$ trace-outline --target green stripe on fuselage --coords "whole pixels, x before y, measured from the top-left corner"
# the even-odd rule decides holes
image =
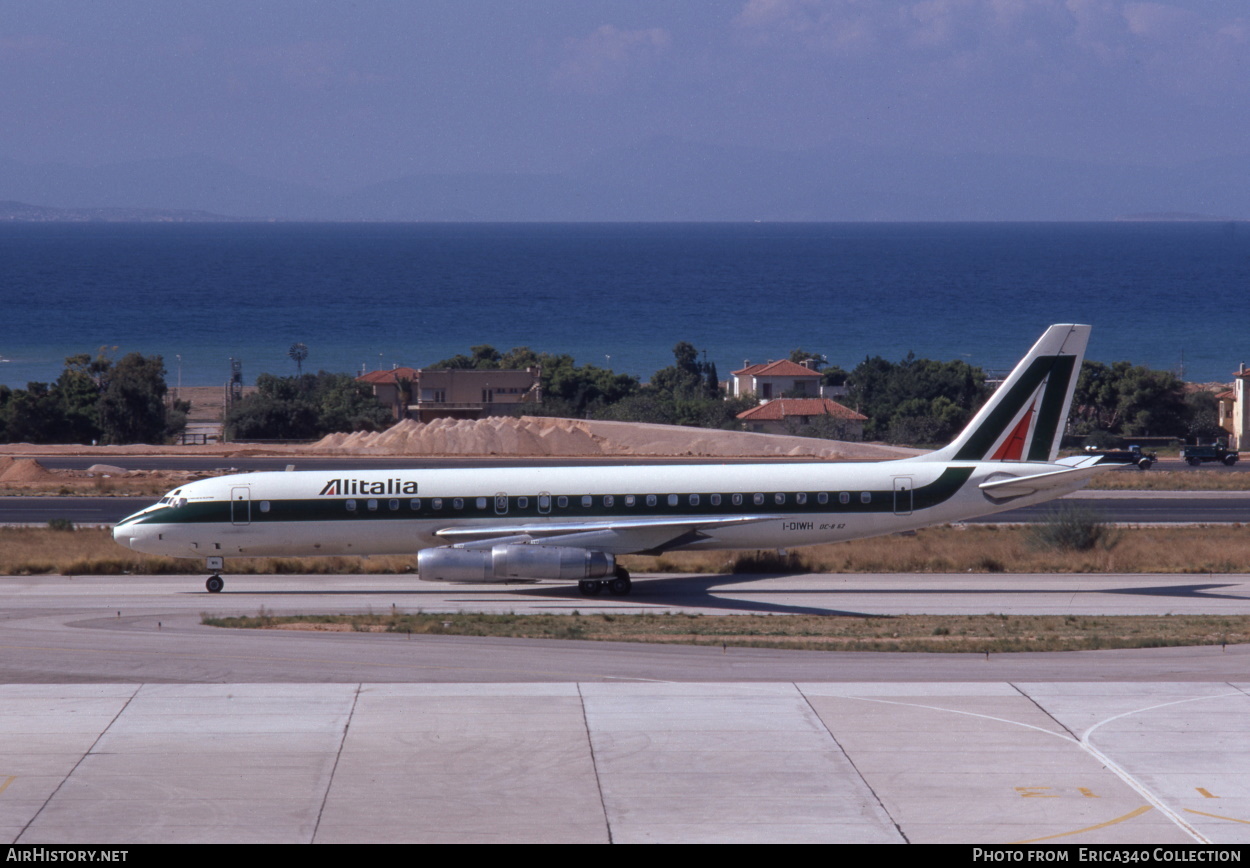
[[[522,520],[598,521],[616,519],[728,517],[772,511],[786,515],[891,513],[895,510],[894,490],[871,490],[867,504],[861,500],[862,491],[848,491],[849,503],[840,503],[838,491],[828,491],[828,503],[818,503],[818,491],[803,492],[807,502],[799,504],[795,496],[801,492],[740,492],[742,503],[732,504],[733,492],[698,493],[698,504],[691,504],[689,492],[679,494],[677,504],[668,505],[668,494],[656,494],[657,505],[645,506],[647,494],[634,494],[635,506],[625,506],[625,494],[593,495],[590,506],[582,506],[582,495],[551,495],[551,509],[540,514],[537,495],[509,495],[507,513],[495,512],[496,496],[486,496],[484,509],[477,506],[477,497],[464,497],[462,509],[454,509],[455,497],[441,497],[442,509],[433,509],[432,502],[437,498],[421,497],[419,510],[411,507],[414,498],[323,497],[288,500],[271,500],[190,502],[180,507],[166,507],[134,519],[135,524],[263,524],[271,522],[406,520],[445,521],[493,519]],[[930,508],[949,500],[970,477],[973,467],[947,467],[937,479],[912,491],[911,511]],[[710,495],[719,494],[722,503],[713,506]],[[764,503],[755,503],[754,494],[763,493]],[[354,499],[357,509],[348,511],[346,503]],[[568,498],[567,506],[558,506],[560,496]],[[784,503],[776,503],[775,495],[784,494]],[[524,509],[518,504],[522,496],[528,501]],[[260,503],[269,503],[269,511],[261,511]],[[607,497],[612,497],[612,506],[604,504]],[[367,508],[371,501],[377,504],[375,510]]]

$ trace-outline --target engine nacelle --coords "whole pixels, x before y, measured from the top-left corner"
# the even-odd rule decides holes
[[[418,553],[418,573],[421,580],[476,583],[506,581],[512,579],[545,579],[577,581],[607,577],[615,574],[615,559],[612,554],[565,546],[548,546],[528,544],[499,544],[488,550],[443,547],[423,550]]]

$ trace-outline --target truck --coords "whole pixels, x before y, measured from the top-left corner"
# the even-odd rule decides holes
[[[1111,464],[1134,465],[1143,470],[1148,470],[1157,460],[1157,453],[1151,452],[1144,452],[1139,445],[1132,445],[1125,449],[1119,450],[1099,449],[1092,447],[1086,447],[1086,453],[1100,457],[1099,464]]]
[[[1197,466],[1205,462],[1221,462],[1227,466],[1232,466],[1240,459],[1237,451],[1228,449],[1226,440],[1221,438],[1210,444],[1187,445],[1182,447],[1180,455],[1190,466]]]

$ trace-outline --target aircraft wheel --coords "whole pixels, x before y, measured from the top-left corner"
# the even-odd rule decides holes
[[[595,580],[579,581],[579,589],[583,596],[597,596],[602,592],[603,586],[603,582]]]
[[[206,589],[211,593],[220,593],[224,587],[224,580],[218,575],[212,575],[206,581]]]
[[[632,587],[632,583],[628,571],[622,567],[618,567],[616,571],[616,577],[608,582],[609,590],[611,594],[618,596],[624,596],[630,594]]]

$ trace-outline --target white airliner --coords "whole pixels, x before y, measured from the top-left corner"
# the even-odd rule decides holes
[[[968,519],[1050,500],[1081,488],[1091,476],[1107,468],[1091,456],[1055,461],[1090,329],[1087,325],[1052,325],[951,445],[924,456],[881,462],[598,467],[267,472],[207,479],[186,484],[115,526],[115,541],[136,551],[186,558],[207,558],[209,592],[221,591],[224,559],[240,557],[417,553],[420,579],[453,582],[576,581],[585,595],[630,593],[630,576],[615,560],[618,555],[682,550],[787,548],[880,535]]]

